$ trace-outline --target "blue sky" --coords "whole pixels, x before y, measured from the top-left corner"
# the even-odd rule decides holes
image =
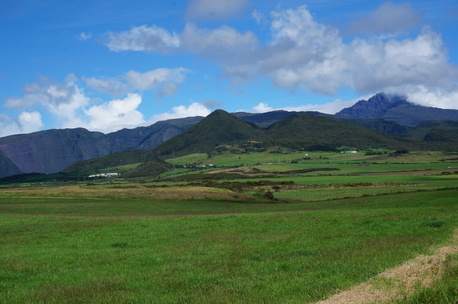
[[[2,0],[0,6],[0,136],[38,131],[47,129],[84,127],[90,130],[105,132],[151,124],[159,120],[198,115],[205,116],[218,107],[233,112],[237,111],[260,112],[279,109],[294,110],[315,110],[332,113],[381,91],[406,95],[409,101],[422,105],[458,109],[458,2],[454,0],[382,1],[338,0],[307,1],[239,0],[139,1],[135,0]]]

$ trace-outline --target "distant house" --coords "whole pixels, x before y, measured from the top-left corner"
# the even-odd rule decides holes
[[[118,173],[103,173],[99,174],[89,175],[88,178],[102,178],[115,177],[121,175]]]
[[[355,150],[350,150],[352,151],[341,151],[342,154],[354,154],[359,153]]]
[[[106,177],[113,177],[121,175],[118,173],[106,173],[106,175],[105,173]]]

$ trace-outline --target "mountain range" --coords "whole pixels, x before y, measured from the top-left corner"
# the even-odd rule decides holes
[[[336,115],[359,119],[370,119],[381,118],[388,121],[393,121],[399,124],[412,127],[416,126],[420,123],[426,121],[458,120],[458,110],[443,109],[416,105],[406,100],[406,98],[399,95],[389,95],[382,93],[380,93],[366,100],[361,100],[351,107],[339,111]]]
[[[283,111],[276,111],[258,114],[240,112],[231,114],[219,109],[206,117],[194,117],[161,121],[147,127],[140,127],[133,129],[125,129],[109,134],[94,132],[79,128],[42,131],[29,134],[16,135],[0,138],[0,177],[32,172],[43,173],[58,172],[76,162],[115,154],[104,159],[110,163],[125,163],[130,157],[137,160],[155,159],[176,153],[178,155],[207,151],[219,145],[253,140],[261,141],[265,144],[328,149],[332,149],[341,145],[364,147],[375,146],[388,146],[394,148],[412,144],[406,139],[412,139],[430,142],[453,143],[458,142],[458,110],[447,110],[417,106],[396,95],[392,96],[381,93],[367,100],[361,100],[351,107],[343,110],[335,115],[328,115],[317,112],[300,113]],[[137,154],[134,158],[130,152],[117,153],[135,149]],[[394,138],[385,134],[398,136]],[[419,123],[415,128],[414,121]]]

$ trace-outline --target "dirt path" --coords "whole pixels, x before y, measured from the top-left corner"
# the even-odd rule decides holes
[[[381,303],[386,303],[393,300],[400,299],[411,294],[420,287],[427,287],[442,276],[444,269],[444,262],[449,255],[458,254],[458,229],[455,231],[451,246],[439,248],[433,255],[422,255],[395,268],[387,270],[368,281],[355,286],[350,289],[337,294],[326,300],[317,302],[316,304],[340,304],[347,303],[358,304]]]

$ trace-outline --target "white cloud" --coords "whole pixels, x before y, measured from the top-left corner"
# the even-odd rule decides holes
[[[78,39],[84,41],[88,40],[92,38],[92,33],[90,32],[86,33],[82,32],[78,37]]]
[[[273,39],[270,46],[270,54],[262,60],[261,71],[268,74],[277,86],[293,90],[297,89],[310,90],[320,93],[333,94],[342,85],[343,72],[347,67],[342,58],[344,51],[344,45],[338,31],[333,27],[320,24],[314,21],[312,16],[305,6],[301,6],[296,9],[279,10],[272,12],[273,21],[271,26]]]
[[[29,133],[39,131],[43,126],[40,113],[35,111],[31,112],[24,111],[19,114],[18,119],[13,119],[5,114],[0,114],[0,137],[23,133]]]
[[[21,133],[21,131],[18,125],[18,124],[5,114],[0,113],[0,137],[2,137]]]
[[[312,111],[316,111],[327,114],[334,114],[338,112],[344,108],[353,106],[356,102],[365,98],[361,96],[361,98],[349,100],[337,100],[323,104],[317,105],[307,104],[309,105],[292,106],[288,106],[276,108],[271,108],[268,104],[264,103],[260,103],[252,109],[256,113],[262,113],[281,110],[295,112]],[[370,94],[367,98],[371,97]]]
[[[251,16],[256,22],[258,24],[262,24],[264,20],[264,18],[265,18],[263,14],[257,10],[253,10]]]
[[[154,25],[150,27],[143,25],[144,26],[134,27],[131,30],[117,33],[110,32],[107,36],[108,40],[106,45],[110,50],[118,52],[123,51],[141,51],[159,53],[169,53],[180,46],[180,37],[175,33],[170,33],[165,29]]]
[[[124,128],[132,128],[153,123],[160,118],[165,119],[201,115],[208,115],[210,111],[205,106],[195,103],[187,107],[183,106],[175,107],[171,112],[158,115],[154,120],[145,120],[143,115],[138,109],[142,101],[141,94],[129,93],[125,91],[144,90],[155,90],[159,96],[172,95],[179,88],[178,84],[184,81],[188,70],[181,68],[175,69],[158,69],[142,73],[130,71],[117,78],[100,80],[93,78],[87,78],[83,81],[92,89],[109,92],[116,91],[122,91],[127,93],[126,97],[105,101],[99,98],[91,99],[87,96],[82,88],[78,86],[79,82],[78,78],[73,74],[68,75],[63,84],[42,76],[38,82],[24,86],[24,96],[16,98],[8,98],[4,106],[11,109],[24,109],[40,107],[52,116],[55,124],[53,128],[71,128],[82,127],[93,131],[112,132]],[[0,114],[0,136],[36,131],[44,127],[40,113],[36,111],[24,111],[14,119],[4,114]]]
[[[379,34],[383,33],[388,34],[395,34],[399,32],[407,31],[416,28],[421,22],[423,17],[421,12],[414,9],[410,3],[404,3],[396,4],[389,1],[384,3],[368,15],[352,22],[349,27],[349,32],[353,34]]]
[[[129,91],[129,87],[127,83],[122,81],[122,79],[116,78],[106,78],[100,79],[93,77],[83,77],[83,80],[86,84],[88,88],[101,92],[107,93],[111,95],[118,96],[123,94],[128,91]]]
[[[40,113],[35,111],[31,112],[24,111],[19,115],[18,119],[19,125],[20,123],[22,133],[29,133],[34,132],[40,130],[43,126],[42,118]]]
[[[286,107],[282,108],[282,110],[291,111],[316,111],[327,114],[334,114],[345,108],[353,106],[356,102],[362,99],[363,98],[357,98],[359,99],[345,100],[335,100],[335,101],[319,105],[311,105],[313,104],[299,106],[295,107]]]
[[[141,104],[142,100],[141,96],[137,94],[129,94],[126,98],[113,100],[104,103],[100,105],[95,105],[83,111],[89,122],[81,126],[89,129],[104,132],[104,133],[111,132],[124,128],[133,127],[137,127],[145,123],[143,114],[137,110],[138,106]]]
[[[185,28],[182,34],[182,44],[184,50],[210,60],[223,67],[223,75],[233,80],[236,85],[243,82],[254,74],[252,65],[256,66],[257,56],[257,51],[259,48],[259,42],[256,36],[252,32],[248,31],[244,33],[239,32],[233,28],[226,26],[222,26],[213,30],[198,28],[194,23],[188,23]]]
[[[183,48],[186,50],[201,56],[215,60],[224,61],[231,60],[241,54],[244,55],[251,50],[255,49],[258,44],[258,40],[252,32],[248,31],[244,33],[240,33],[233,28],[226,26],[222,26],[212,30],[198,28],[194,23],[188,23],[185,28],[182,35]]]
[[[186,80],[186,74],[190,72],[188,69],[182,68],[169,69],[163,68],[153,70],[142,73],[135,71],[130,71],[120,76],[112,78],[99,79],[92,77],[88,78],[83,76],[84,81],[89,88],[98,91],[108,93],[115,96],[123,95],[130,91],[141,90],[141,91],[150,90],[157,91],[158,96],[161,97],[174,94],[179,89],[178,85]]]
[[[205,116],[209,115],[211,111],[206,107],[199,103],[195,102],[187,107],[183,105],[178,106],[173,108],[171,112],[168,112],[156,115],[153,116],[152,121],[156,122],[157,121],[161,121],[171,119],[188,117],[199,116]]]
[[[278,87],[293,91],[298,90],[311,91],[332,96],[342,87],[350,88],[361,94],[385,91],[397,91],[402,94],[405,87],[425,86],[429,96],[437,96],[436,105],[449,104],[450,96],[454,96],[454,85],[458,79],[458,67],[448,61],[448,54],[440,35],[426,26],[417,36],[399,39],[392,37],[388,39],[375,36],[344,41],[338,30],[333,26],[317,23],[305,5],[294,9],[277,9],[271,13],[271,38],[263,46],[252,32],[242,33],[233,28],[226,26],[211,30],[198,28],[195,24],[188,24],[182,34],[183,46],[188,51],[213,61],[221,67],[222,75],[232,80],[233,84],[239,84],[265,77],[270,79]],[[381,6],[376,16],[383,16],[396,8],[401,8],[400,13],[387,20],[396,20],[410,16],[412,21],[418,19],[418,13],[408,5],[396,5],[389,3]],[[408,29],[400,25],[396,25],[396,29]],[[451,94],[440,94],[436,92],[448,92]]]
[[[351,73],[352,81],[351,86],[360,92],[377,91],[386,90],[393,87],[399,87],[409,85],[415,85],[426,84],[439,87],[451,86],[458,78],[458,68],[448,62],[447,53],[444,48],[443,43],[439,35],[426,27],[416,38],[400,40],[391,39],[387,41],[371,41],[356,39],[348,46],[347,53],[347,59],[352,67]]]
[[[62,120],[70,120],[75,119],[78,110],[89,103],[89,98],[84,95],[83,91],[74,84],[74,82],[66,83],[58,83],[45,77],[42,77],[39,82],[28,85],[24,87],[24,96],[19,98],[7,98],[5,105],[6,108],[30,108],[38,105],[43,107]],[[72,76],[67,79],[72,79]]]
[[[226,20],[234,17],[240,14],[249,4],[249,0],[230,0],[232,1],[224,0],[190,0],[187,10],[186,15],[188,19],[195,19],[218,20]]]
[[[253,107],[253,111],[256,113],[261,113],[268,112],[273,110],[274,109],[267,105],[269,104],[263,103],[262,102],[257,105],[258,106]]]
[[[351,24],[351,30],[355,33],[366,33],[367,37],[348,37],[344,40],[342,34],[333,26],[317,22],[305,5],[292,9],[283,9],[279,6],[268,16],[261,15],[258,11],[252,11],[252,17],[259,21],[270,19],[271,36],[262,43],[252,31],[241,32],[232,27],[224,26],[212,29],[199,28],[195,23],[187,23],[180,36],[155,26],[134,28],[130,31],[115,34],[111,33],[109,47],[113,50],[134,50],[165,53],[172,49],[179,49],[212,61],[221,68],[221,75],[231,80],[233,86],[264,78],[270,79],[275,86],[291,91],[302,90],[333,96],[342,88],[348,88],[362,94],[384,91],[392,91],[406,87],[423,86],[431,93],[440,91],[453,92],[453,85],[458,81],[458,67],[448,61],[448,54],[440,35],[426,26],[419,34],[402,37],[396,34],[418,27],[422,20],[422,14],[407,3],[396,4],[391,2],[385,2],[374,11]],[[118,78],[106,79],[86,78],[86,82],[89,87],[113,94],[123,94],[133,88],[140,89],[153,87],[155,82],[150,79],[148,73],[140,73],[141,81],[135,81],[135,75],[126,74]],[[249,1],[192,0],[188,8],[188,15],[194,18],[202,18],[209,15],[221,18],[246,7]],[[180,81],[165,81],[155,89],[158,96],[174,94]],[[441,98],[445,98],[446,94],[434,94]]]
[[[407,96],[407,100],[413,103],[425,106],[441,108],[450,109],[458,109],[458,84],[452,89],[443,89],[439,87],[429,87],[425,85],[416,85],[414,86],[409,86],[393,89],[387,90],[388,93],[392,92],[403,92]]]

